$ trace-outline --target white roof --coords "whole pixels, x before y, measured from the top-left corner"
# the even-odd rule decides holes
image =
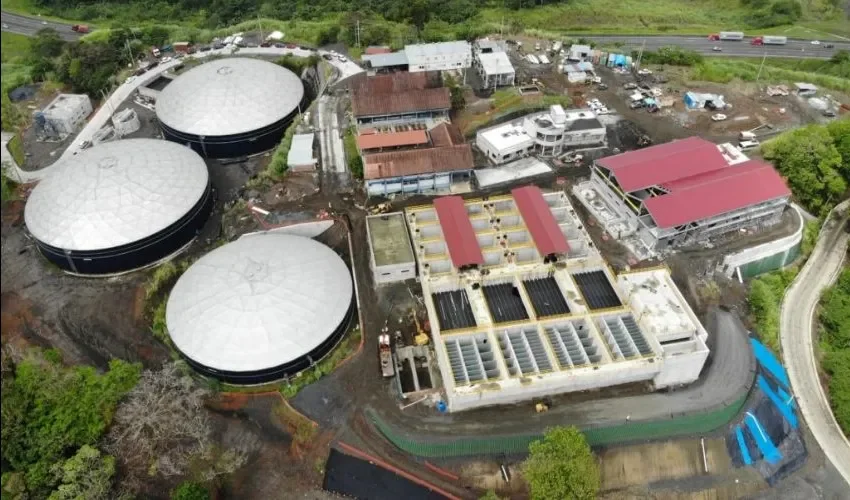
[[[402,66],[408,64],[408,59],[406,54],[403,50],[398,52],[386,53],[380,54],[364,55],[360,58],[364,61],[368,61],[373,68],[393,66]]]
[[[491,53],[482,53],[477,56],[486,75],[490,75],[511,74],[515,73],[514,67],[512,65],[507,54],[503,52],[495,52]]]
[[[404,50],[408,58],[430,57],[443,55],[467,54],[471,54],[471,44],[466,41],[451,41],[444,42],[421,44],[406,45]]]
[[[314,135],[312,134],[298,134],[294,135],[289,152],[288,151],[287,164],[290,166],[311,165],[317,162],[313,155],[313,147]]]
[[[87,251],[109,249],[135,242],[155,234],[172,225],[189,212],[205,194],[209,179],[208,170],[202,158],[189,148],[170,142],[152,139],[126,139],[96,146],[60,162],[52,172],[34,188],[25,207],[25,221],[28,229],[35,238],[48,245],[66,250]]]
[[[188,134],[211,136],[225,136],[250,132],[272,124],[286,117],[297,108],[304,95],[303,85],[299,77],[289,70],[270,62],[247,58],[226,58],[208,62],[190,70],[178,77],[161,92],[156,102],[156,113],[159,120],[169,127]]]
[[[552,168],[538,159],[531,157],[527,157],[496,167],[477,169],[473,171],[476,178],[478,186],[483,189],[502,184],[509,183],[545,174],[552,173]]]
[[[342,322],[348,311],[353,295],[351,275],[344,261],[330,248],[314,240],[296,235],[268,232],[244,236],[236,241],[215,249],[194,263],[179,279],[169,297],[166,310],[166,319],[169,333],[176,347],[185,355],[197,362],[213,369],[238,372],[254,371],[276,367],[298,359],[312,351],[327,339]]]
[[[532,139],[521,126],[509,122],[478,132],[478,134],[500,151],[509,149],[526,144],[533,143]]]

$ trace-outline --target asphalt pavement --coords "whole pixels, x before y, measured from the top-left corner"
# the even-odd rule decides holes
[[[57,31],[62,39],[68,41],[74,41],[79,39],[82,35],[71,30],[71,24],[61,23],[36,17],[24,16],[3,11],[0,14],[0,19],[2,19],[2,31],[24,35],[28,36],[32,36],[40,30],[46,28],[51,28]]]
[[[628,50],[639,49],[643,46],[646,50],[653,51],[666,46],[677,46],[709,56],[761,57],[765,55],[770,57],[809,58],[830,58],[836,51],[841,49],[850,50],[850,42],[821,42],[818,46],[810,40],[789,39],[786,45],[779,45],[757,46],[751,45],[752,38],[748,37],[741,41],[710,41],[707,36],[603,36],[585,35],[587,39],[606,44],[620,42]],[[827,43],[834,45],[834,48],[824,48]],[[713,50],[714,46],[720,48],[719,52]]]
[[[834,283],[838,276],[847,255],[849,234],[843,229],[848,220],[846,215],[838,220],[831,219],[825,224],[817,244],[807,262],[785,295],[781,309],[780,335],[784,361],[798,405],[813,435],[827,457],[847,482],[850,492],[850,442],[843,434],[834,417],[820,381],[813,347],[814,339],[813,328],[815,311],[823,291]],[[844,201],[844,210],[850,205],[850,201]]]

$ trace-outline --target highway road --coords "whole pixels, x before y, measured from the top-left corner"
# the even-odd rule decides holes
[[[742,41],[711,41],[705,36],[600,36],[586,35],[585,38],[607,44],[618,42],[623,43],[625,48],[632,49],[638,49],[645,44],[646,50],[654,50],[666,46],[679,46],[709,56],[726,56],[761,57],[765,54],[769,57],[814,58],[831,58],[835,51],[843,49],[850,50],[850,42],[827,42],[835,46],[831,49],[827,49],[824,42],[819,45],[814,45],[808,40],[795,40],[789,39],[787,45],[779,46],[754,46],[750,44],[751,38],[746,38]],[[712,50],[715,46],[720,47],[722,52],[716,52]]]
[[[813,253],[785,295],[781,309],[780,335],[784,361],[799,408],[811,431],[825,454],[848,484],[846,491],[850,491],[850,443],[837,424],[819,379],[813,344],[816,307],[823,291],[834,283],[840,273],[843,262],[846,258],[849,235],[843,230],[848,218],[846,214],[837,220],[831,219],[825,224]],[[850,200],[842,204],[846,210],[850,204]]]
[[[37,17],[32,17],[15,14],[3,11],[0,15],[0,19],[2,19],[2,31],[31,36],[43,28],[51,28],[57,31],[62,39],[68,41],[74,41],[79,39],[81,35],[71,30],[71,24],[66,24],[48,20],[43,20]]]

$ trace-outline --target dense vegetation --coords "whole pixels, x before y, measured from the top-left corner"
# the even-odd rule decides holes
[[[2,455],[4,462],[10,464],[11,472],[3,473],[4,487],[11,482],[34,497],[69,498],[82,498],[76,493],[85,492],[82,497],[96,499],[107,498],[114,472],[114,459],[103,454],[94,447],[106,431],[111,422],[119,401],[137,383],[141,367],[119,361],[111,361],[109,371],[100,375],[93,367],[65,367],[56,351],[32,352],[17,363],[5,360],[2,381]]]
[[[566,499],[591,500],[596,498],[600,487],[600,475],[597,462],[583,434],[576,427],[556,427],[546,431],[543,439],[533,442],[529,448],[529,456],[523,465],[524,477],[529,486],[532,500]]]
[[[820,337],[823,354],[822,367],[830,375],[829,386],[829,397],[835,416],[845,435],[850,435],[850,267],[845,267],[835,286],[825,292],[821,302],[820,322],[822,327]]]
[[[835,120],[828,125],[811,125],[786,132],[762,146],[764,158],[772,162],[786,179],[796,198],[808,211],[823,217],[841,200],[845,197],[850,183],[850,119]]]

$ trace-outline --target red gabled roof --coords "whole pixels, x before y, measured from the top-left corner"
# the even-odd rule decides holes
[[[569,245],[540,189],[536,186],[526,186],[511,190],[513,198],[540,254],[544,256],[555,253],[566,253],[569,249]]]
[[[420,145],[428,143],[428,136],[425,130],[410,130],[406,131],[383,133],[361,133],[357,138],[358,147],[362,150],[377,149],[387,147],[394,147]]]
[[[716,216],[759,203],[779,198],[790,196],[790,191],[782,178],[772,165],[756,160],[750,160],[740,164],[678,181],[669,185],[671,193],[645,200],[644,204],[658,226],[662,228],[670,228]]]
[[[715,144],[697,137],[685,139],[600,159],[596,163],[612,172],[623,191],[632,192],[724,168],[729,165]]]
[[[453,265],[457,268],[475,264],[480,265],[484,263],[484,259],[478,241],[467,212],[464,201],[461,196],[445,196],[435,199],[434,205],[443,234]]]

